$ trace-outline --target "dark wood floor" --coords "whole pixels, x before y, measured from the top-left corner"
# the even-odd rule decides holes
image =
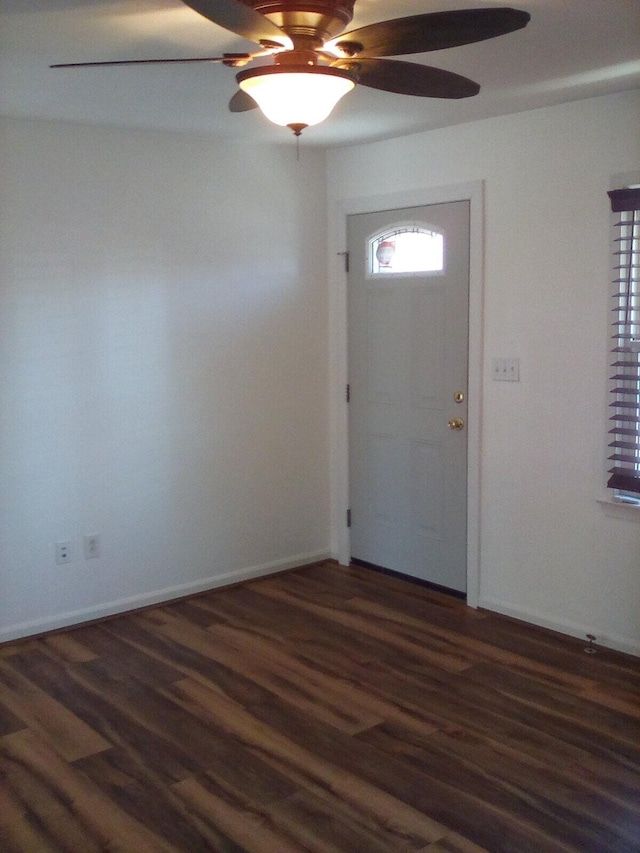
[[[640,676],[637,659],[607,651],[586,655],[582,643],[488,613],[470,610],[456,599],[362,569],[325,563],[0,649],[0,849],[4,852],[179,851],[365,853],[475,853],[482,850],[515,853],[629,853],[640,850]]]

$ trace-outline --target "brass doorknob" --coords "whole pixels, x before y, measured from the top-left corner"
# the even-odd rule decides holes
[[[461,418],[455,418],[448,421],[448,427],[453,430],[462,430],[464,427],[464,420]]]

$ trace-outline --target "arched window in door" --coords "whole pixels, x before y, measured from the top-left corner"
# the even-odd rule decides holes
[[[369,238],[368,243],[368,252],[369,256],[368,271],[369,277],[386,276],[396,274],[438,273],[444,270],[444,237],[442,233],[414,224],[399,224]]]

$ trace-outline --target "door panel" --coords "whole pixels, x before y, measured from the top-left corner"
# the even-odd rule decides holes
[[[468,297],[469,273],[469,202],[456,202],[415,208],[348,216],[348,244],[350,259],[348,293],[349,379],[351,390],[349,413],[349,450],[352,557],[460,591],[466,590],[466,430],[450,430],[448,420],[467,417]],[[428,273],[370,275],[369,239],[392,228],[394,223],[408,223],[444,234],[444,270]],[[464,399],[457,403],[454,396],[461,391]]]

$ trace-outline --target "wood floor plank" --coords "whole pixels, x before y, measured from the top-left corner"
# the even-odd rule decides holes
[[[424,621],[368,601],[355,598],[349,601],[350,610],[359,613],[363,612],[372,616],[378,624],[390,624],[395,629],[428,643],[433,642],[433,638],[449,644],[454,648],[463,648],[467,656],[474,662],[490,661],[508,666],[513,670],[521,671],[570,690],[579,691],[594,690],[595,680],[552,667],[545,661],[533,660],[506,649],[496,647],[490,643],[475,637],[461,636],[458,632],[439,626],[425,625]]]
[[[193,812],[200,821],[204,821],[207,826],[220,827],[234,842],[242,845],[242,849],[251,853],[304,853],[305,848],[270,825],[261,813],[237,808],[226,800],[194,779],[189,779],[172,786],[175,792]]]
[[[493,851],[517,851],[521,853],[557,853],[577,850],[553,835],[553,826],[523,798],[514,797],[486,779],[480,786],[476,778],[468,778],[464,767],[446,768],[446,762],[419,767],[373,743],[367,743],[365,734],[349,739],[340,732],[332,732],[309,718],[296,720],[295,727],[288,708],[275,699],[273,705],[253,708],[251,713],[274,730],[283,733],[303,749],[308,749],[335,773],[349,773],[352,767],[358,767],[358,775],[367,788],[386,792],[392,799],[409,804],[412,808],[460,834]]]
[[[580,697],[604,706],[609,709],[635,718],[640,720],[640,693],[638,690],[624,689],[607,685],[598,684],[592,687],[586,688],[580,692]]]
[[[106,679],[111,678],[117,680],[127,679],[131,682],[152,686],[161,685],[173,682],[181,677],[181,672],[168,664],[152,659],[132,648],[107,629],[106,625],[93,625],[83,629],[78,629],[77,634],[81,637],[81,642],[95,653],[95,658],[86,663],[86,667],[101,671]]]
[[[294,697],[288,697],[288,701],[302,710],[324,719],[341,730],[354,734],[377,725],[384,720],[397,720],[409,728],[416,727],[421,733],[436,731],[436,727],[430,724],[416,713],[410,714],[397,703],[363,690],[354,682],[340,674],[323,672],[317,667],[310,667],[306,661],[298,656],[295,649],[285,652],[275,644],[254,636],[251,631],[242,631],[224,626],[219,626],[208,631],[215,637],[217,650],[222,638],[227,639],[237,656],[254,656],[255,662],[251,668],[251,676],[274,694],[284,698],[282,690],[274,687],[271,679],[264,674],[269,673],[279,681],[290,680],[298,694]],[[349,716],[345,722],[343,716],[338,716],[335,708],[349,708]],[[302,693],[311,697],[309,705],[299,702]],[[241,668],[236,661],[236,669]]]
[[[450,834],[445,838],[426,848],[417,853],[488,853],[485,848],[482,848],[470,841],[454,834]]]
[[[165,784],[182,779],[201,769],[202,750],[209,746],[208,739],[200,737],[192,754],[172,737],[168,737],[158,727],[158,721],[146,719],[143,704],[138,704],[138,697],[145,694],[142,687],[133,692],[126,684],[119,689],[111,684],[107,690],[102,680],[84,669],[85,665],[66,667],[57,666],[50,660],[45,664],[29,667],[29,678],[43,690],[48,690],[78,718],[84,721],[111,745],[125,748],[141,763],[164,777]],[[193,732],[190,725],[188,731]]]
[[[542,762],[566,774],[568,785],[575,778],[585,778],[598,790],[608,792],[632,810],[638,803],[637,791],[639,780],[636,762],[623,750],[619,752],[617,742],[593,733],[587,728],[568,725],[552,711],[551,716],[518,700],[501,694],[499,681],[477,687],[471,682],[450,677],[437,683],[432,678],[427,688],[421,678],[378,667],[370,668],[362,670],[361,680],[373,690],[394,695],[401,694],[408,706],[422,702],[429,711],[429,718],[442,731],[464,731],[481,737],[498,738],[503,746],[534,760]]]
[[[22,722],[22,726],[38,733],[47,740],[62,757],[69,761],[104,750],[110,746],[109,742],[61,703],[45,692],[34,687],[19,673],[15,672],[10,687],[6,671],[0,673],[0,689],[3,704],[13,716]],[[11,659],[15,663],[20,659],[16,656]]]
[[[60,853],[65,849],[46,837],[38,827],[34,827],[25,818],[14,823],[0,824],[0,849],[5,853],[22,853],[34,851],[38,853]]]
[[[302,845],[304,850],[314,853],[351,853],[355,850],[365,850],[369,853],[413,853],[422,847],[423,841],[419,836],[412,836],[396,829],[390,825],[376,825],[357,809],[316,785],[309,785],[287,799],[276,803],[268,808],[269,817],[278,825],[285,827]]]
[[[202,597],[198,599],[198,606],[205,609],[214,616],[217,623],[243,629],[248,628],[270,639],[296,641],[306,638],[315,637],[334,628],[335,623],[330,620],[314,616],[303,610],[270,600],[269,605],[265,607],[265,599],[252,587],[237,587],[228,592],[226,596]],[[348,638],[353,640],[353,634],[347,633]]]
[[[544,662],[562,672],[570,673],[581,676],[591,681],[601,681],[622,688],[640,690],[640,669],[629,656],[599,647],[595,655],[585,654],[587,644],[586,639],[573,638],[516,620],[494,614],[488,614],[481,626],[472,626],[468,629],[474,636],[484,639],[497,647],[510,650],[526,658]]]
[[[30,732],[19,732],[5,737],[0,744],[0,756],[3,772],[18,791],[22,788],[21,780],[27,778],[38,784],[39,794],[35,797],[32,792],[28,795],[29,810],[37,815],[40,825],[47,830],[46,838],[58,843],[60,834],[67,849],[83,853],[107,849],[120,850],[136,850],[140,853],[168,853],[171,849],[151,830],[121,812],[116,812],[108,799],[83,776],[76,773],[46,743]],[[43,789],[49,790],[49,797],[43,797]],[[72,828],[74,837],[69,834]]]
[[[232,737],[275,760],[276,765],[284,767],[291,765],[317,784],[328,787],[356,807],[380,820],[390,821],[405,832],[420,834],[425,842],[436,840],[445,834],[443,827],[419,811],[365,781],[359,776],[345,768],[336,766],[265,723],[255,714],[235,708],[227,699],[195,682],[186,679],[171,687],[171,693],[189,707],[197,707],[201,715],[213,725],[220,727]],[[337,730],[331,729],[336,736],[340,734]]]
[[[573,827],[572,834],[584,849],[595,849],[602,853],[638,849],[636,843],[640,835],[640,814],[630,821],[629,809],[574,777],[571,788],[567,788],[567,776],[544,765],[522,759],[502,748],[498,742],[470,736],[468,732],[452,731],[431,736],[422,742],[408,732],[386,725],[357,736],[392,757],[400,756],[422,772],[476,798],[480,797],[500,810],[506,810],[547,829],[553,835],[563,836],[565,827]],[[606,813],[608,819],[593,818]],[[622,825],[619,820],[624,817],[628,822]]]
[[[186,853],[208,853],[212,850],[236,851],[240,849],[222,831],[210,825],[205,832],[203,827],[194,825],[189,811],[182,800],[164,780],[136,761],[132,761],[121,749],[114,749],[108,753],[77,763],[75,767],[82,770],[109,798],[116,811],[120,810],[142,823],[153,827],[154,831],[174,850]]]
[[[182,637],[188,636],[179,631],[176,640],[158,630],[162,625],[152,623],[145,619],[133,619],[126,622],[119,621],[110,625],[108,629],[115,632],[125,641],[149,656],[165,662],[169,662],[184,675],[199,681],[233,699],[241,705],[260,701],[269,695],[265,689],[233,668],[220,663],[209,655],[196,650],[187,642],[182,642]],[[205,648],[209,651],[211,638],[206,633],[202,638],[206,643]]]
[[[490,663],[476,665],[467,675],[470,682],[490,684],[505,697],[518,702],[522,705],[542,712],[555,721],[559,719],[577,731],[588,731],[591,737],[600,741],[615,742],[615,749],[627,757],[640,769],[640,723],[636,715],[630,716],[610,709],[583,696],[581,690],[576,693],[558,689],[535,679],[523,677],[519,671]]]
[[[8,704],[11,704],[11,698],[7,690],[0,685],[0,737],[27,727],[27,723],[11,711]]]
[[[219,615],[223,624],[242,630],[249,630],[281,645],[285,648],[319,647],[326,648],[331,658],[340,660],[346,668],[351,662],[362,663],[382,659],[392,662],[397,658],[397,652],[379,640],[354,631],[329,618],[317,615],[289,603],[283,603],[271,598],[266,599],[252,588],[236,588],[223,600],[213,596],[201,603]]]
[[[77,818],[73,810],[41,777],[31,772],[25,767],[12,767],[10,762],[0,761],[11,778],[13,799],[20,797],[21,814],[19,820],[12,821],[7,827],[7,835],[12,838],[14,844],[24,844],[29,837],[34,850],[53,848],[57,850],[82,850],[88,853],[100,853],[101,845]],[[4,811],[7,800],[2,803]]]
[[[222,664],[232,668],[257,684],[281,696],[299,708],[302,713],[312,713],[320,716],[333,725],[351,733],[367,728],[381,721],[381,717],[367,710],[362,701],[358,707],[355,695],[352,702],[345,701],[344,691],[339,690],[340,685],[328,685],[321,675],[308,671],[304,673],[295,667],[295,660],[277,666],[265,651],[260,654],[257,644],[253,643],[254,655],[247,654],[247,644],[241,650],[242,636],[231,637],[220,626],[204,631],[195,626],[167,625],[161,629],[164,635]]]
[[[422,585],[412,583],[399,578],[356,566],[340,566],[334,563],[325,562],[306,567],[285,577],[283,587],[298,592],[301,586],[310,580],[315,582],[316,590],[329,587],[333,594],[340,593],[345,601],[356,596],[365,595],[372,600],[382,601],[391,599],[402,602],[410,614],[412,604],[420,603],[434,609],[453,614],[463,620],[483,620],[485,616],[484,612],[468,609],[460,599]],[[267,578],[256,583],[256,589],[260,589],[262,583],[269,585],[273,579]],[[317,599],[317,593],[313,592],[313,597]]]
[[[266,584],[261,587],[261,594],[292,605],[297,604],[311,613],[324,616],[356,632],[362,632],[393,647],[397,654],[411,654],[450,672],[461,672],[474,663],[465,654],[463,649],[453,647],[445,642],[435,641],[429,646],[423,645],[401,631],[396,633],[377,626],[374,620],[346,610],[332,610],[324,605],[319,605],[296,596],[273,585],[267,586]]]
[[[95,658],[96,654],[84,646],[70,633],[55,633],[49,636],[45,636],[42,640],[40,647],[61,661],[70,662],[85,662]]]
[[[562,853],[640,853],[640,670],[637,659],[601,648],[586,656],[583,642],[484,611],[471,610],[458,598],[361,567],[342,567],[328,561],[99,622],[0,647],[0,852],[5,853],[210,853]]]
[[[179,617],[179,619],[201,627],[209,627],[216,624],[220,621],[224,621],[222,617],[217,617],[211,610],[207,608],[204,599],[195,598],[192,600],[182,600],[169,605],[165,608],[165,612],[169,615]]]

